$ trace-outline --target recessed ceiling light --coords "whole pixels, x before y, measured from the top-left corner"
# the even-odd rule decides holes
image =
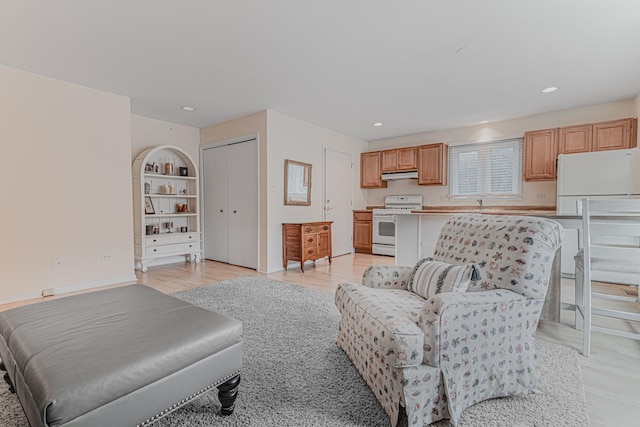
[[[378,127],[383,125],[383,123],[379,122],[375,122],[377,123],[373,123],[373,126]]]
[[[488,123],[488,120],[484,120],[479,123],[484,124]]]
[[[548,87],[540,91],[543,93],[549,93],[557,91],[560,88],[553,86],[549,87]]]
[[[196,108],[192,106],[181,106],[180,108],[185,111],[192,112],[196,110]]]

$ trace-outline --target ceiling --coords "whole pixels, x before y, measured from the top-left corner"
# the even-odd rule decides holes
[[[200,128],[266,109],[365,140],[371,140],[470,125],[636,97],[640,92],[640,1],[636,0],[285,0],[123,0],[95,1],[77,0],[33,1],[0,0],[0,64],[131,97],[132,113]],[[561,89],[544,95],[540,90],[551,85]],[[179,109],[183,104],[197,107],[193,113]],[[385,123],[375,128],[373,122]]]

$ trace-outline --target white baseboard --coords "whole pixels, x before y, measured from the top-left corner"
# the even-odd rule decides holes
[[[85,283],[81,284],[62,287],[58,287],[54,288],[54,295],[56,295],[73,292],[90,289],[111,285],[119,284],[123,284],[129,282],[136,282],[137,280],[136,275],[130,275],[117,278],[108,279]]]
[[[121,277],[89,282],[75,285],[53,288],[53,295],[57,295],[84,290],[86,290],[110,285],[130,283],[134,283],[138,280],[135,275]],[[29,300],[42,298],[42,291],[33,291],[27,293],[0,298],[0,304],[5,304]]]

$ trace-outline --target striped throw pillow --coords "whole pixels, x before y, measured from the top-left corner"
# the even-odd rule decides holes
[[[479,280],[479,272],[474,264],[458,265],[435,261],[428,257],[419,260],[414,269],[407,288],[426,299],[428,299],[439,293],[446,292],[465,292],[468,288],[472,280]]]

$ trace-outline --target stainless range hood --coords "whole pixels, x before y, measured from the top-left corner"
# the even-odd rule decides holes
[[[418,177],[418,172],[416,171],[404,171],[402,172],[394,172],[382,173],[382,180],[387,181],[391,180],[408,179],[417,179]]]

